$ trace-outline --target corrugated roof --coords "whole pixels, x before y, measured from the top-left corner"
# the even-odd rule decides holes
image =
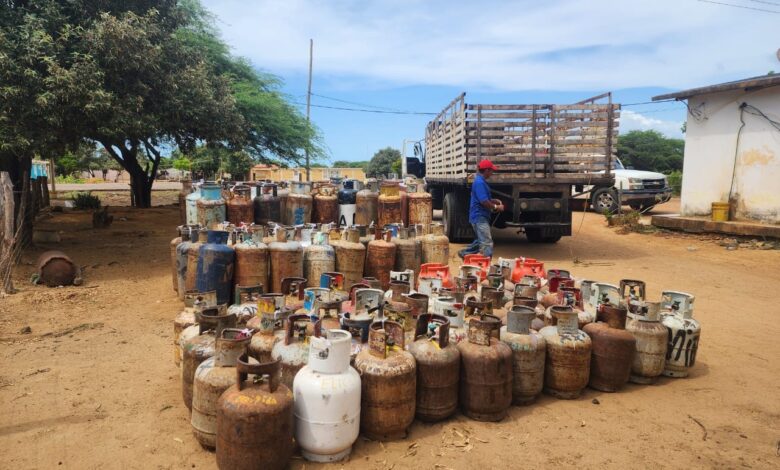
[[[755,77],[713,85],[695,88],[667,94],[655,96],[651,99],[654,101],[672,99],[682,100],[694,96],[703,94],[741,89],[756,89],[776,86],[780,85],[780,74],[774,74]]]

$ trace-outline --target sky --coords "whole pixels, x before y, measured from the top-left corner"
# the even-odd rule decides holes
[[[203,0],[204,5],[216,16],[216,25],[234,54],[248,58],[258,69],[283,79],[283,92],[305,113],[310,37],[314,43],[311,121],[320,129],[328,160],[368,160],[376,150],[389,146],[401,149],[404,140],[421,140],[431,115],[358,112],[330,108],[437,113],[463,91],[469,104],[564,104],[612,91],[614,101],[623,104],[619,132],[635,129],[655,129],[670,137],[683,137],[680,128],[687,115],[683,102],[641,104],[662,93],[766,74],[771,70],[780,72],[780,0],[548,0],[542,1],[334,0]]]

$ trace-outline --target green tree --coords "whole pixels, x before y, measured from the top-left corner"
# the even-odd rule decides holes
[[[333,168],[360,168],[365,170],[370,162],[366,161],[346,161],[338,160],[333,162]]]
[[[376,152],[369,162],[365,170],[367,176],[372,177],[385,176],[393,172],[400,175],[401,155],[399,150],[389,147],[387,147]],[[396,165],[397,170],[393,170],[393,165]]]
[[[684,146],[684,139],[669,138],[654,130],[641,131],[634,130],[619,136],[617,148],[617,155],[625,165],[636,169],[666,173],[677,170],[682,170]]]
[[[248,153],[243,151],[226,151],[222,153],[220,160],[220,169],[222,172],[230,174],[232,180],[236,181],[246,179],[250,169],[254,165],[254,161]]]

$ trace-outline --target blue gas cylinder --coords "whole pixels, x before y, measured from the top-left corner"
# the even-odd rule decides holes
[[[200,246],[197,266],[196,289],[200,292],[217,291],[217,304],[226,304],[230,302],[234,269],[235,252],[233,248],[227,246],[229,232],[218,230],[208,230],[207,235],[207,242]]]
[[[343,183],[343,187],[338,193],[339,215],[339,226],[344,227],[355,225],[356,209],[356,198],[357,190],[355,186],[355,180],[345,180]]]

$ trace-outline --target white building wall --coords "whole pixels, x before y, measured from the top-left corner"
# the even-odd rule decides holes
[[[707,215],[711,213],[711,202],[727,202],[731,191],[731,199],[736,202],[736,218],[753,219],[780,224],[780,131],[763,118],[747,112],[742,113],[745,124],[740,134],[740,106],[743,102],[754,106],[775,121],[780,122],[780,85],[752,92],[734,91],[695,96],[688,100],[690,109],[702,112],[698,118],[688,114],[681,200],[681,215]]]

